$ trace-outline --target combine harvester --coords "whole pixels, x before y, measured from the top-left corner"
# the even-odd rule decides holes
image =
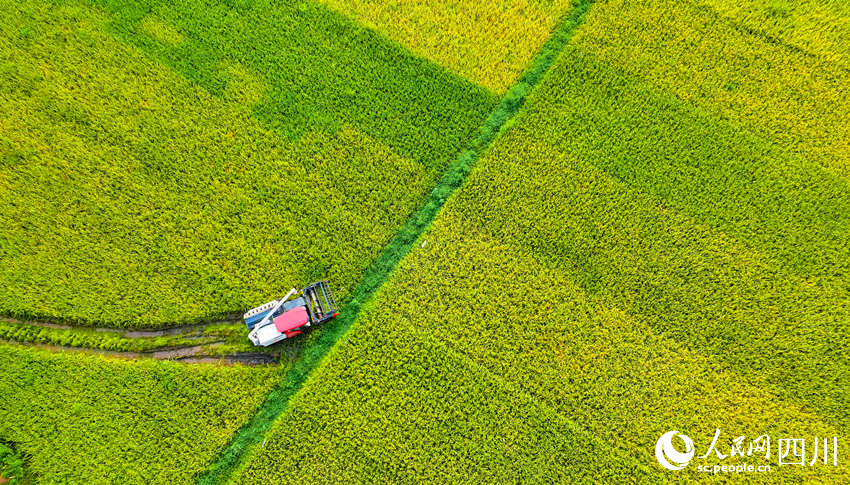
[[[282,299],[269,302],[250,310],[244,314],[244,319],[249,332],[249,338],[255,346],[269,346],[282,340],[296,336],[311,327],[319,325],[338,316],[337,306],[327,281],[321,281],[311,284],[304,288],[300,297],[287,301],[298,292],[293,288]]]

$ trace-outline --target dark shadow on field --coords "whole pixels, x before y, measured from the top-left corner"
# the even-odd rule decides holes
[[[223,66],[237,63],[264,81],[265,90],[258,103],[253,106],[254,114],[267,126],[294,139],[309,129],[334,132],[346,121],[408,158],[438,169],[444,167],[472,135],[497,100],[493,94],[424,59],[412,55],[402,47],[326,8],[309,2],[275,2],[268,0],[178,0],[174,2],[155,0],[87,0],[94,5],[105,9],[114,16],[110,26],[118,38],[157,58],[190,80],[219,96],[227,90],[240,90],[242,80],[233,77]],[[152,16],[178,35],[174,42],[157,38],[142,27],[146,16]]]
[[[556,268],[584,291],[606,305],[626,312],[665,338],[680,342],[784,398],[810,406],[833,424],[849,429],[850,369],[846,356],[850,345],[850,257],[850,185],[846,180],[745,130],[738,125],[673,96],[576,47],[563,50],[558,61],[514,123],[465,183],[472,189],[457,192],[453,208],[462,208],[465,226],[452,229],[458,234],[480,229],[489,236],[520,251],[548,268]],[[499,197],[481,196],[500,191]]]
[[[561,64],[561,72],[568,72],[569,82],[558,83],[558,101],[542,105],[536,117],[540,126],[547,126],[550,141],[564,152],[583,158],[617,179],[665,202],[678,211],[719,230],[778,261],[788,272],[833,283],[844,292],[850,290],[850,186],[847,179],[800,155],[786,150],[769,139],[753,133],[740,125],[660,90],[647,82],[576,50],[568,53],[576,62]]]

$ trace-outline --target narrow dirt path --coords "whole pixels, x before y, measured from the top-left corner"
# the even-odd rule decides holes
[[[283,348],[268,349],[262,348],[253,349],[248,343],[246,333],[240,322],[241,314],[232,318],[158,329],[120,329],[105,327],[88,327],[50,322],[43,322],[5,317],[0,317],[0,341],[8,343],[60,351],[71,351],[112,356],[129,359],[139,359],[146,358],[191,363],[206,363],[260,365],[271,365],[279,362],[282,355],[291,355],[293,349]]]
[[[160,328],[140,329],[124,329],[109,327],[96,327],[29,320],[25,320],[4,316],[0,316],[0,321],[31,325],[40,327],[66,330],[85,329],[106,333],[119,334],[128,338],[150,338],[186,334],[203,330],[211,326],[225,324],[231,324],[238,323],[243,315],[234,313],[222,318],[198,323],[168,326]]]
[[[76,352],[95,355],[102,355],[127,359],[145,359],[168,360],[192,364],[205,363],[213,363],[230,365],[239,364],[255,366],[260,365],[271,365],[279,362],[280,356],[270,352],[237,352],[218,355],[207,353],[213,349],[222,346],[223,342],[186,347],[174,348],[143,352],[128,352],[58,345],[38,344],[5,340],[0,340],[0,342],[59,352]]]

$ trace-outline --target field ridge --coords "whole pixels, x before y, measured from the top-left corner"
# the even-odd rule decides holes
[[[197,484],[223,483],[241,465],[251,449],[261,441],[276,419],[286,410],[290,397],[299,390],[313,369],[318,366],[337,341],[345,335],[362,308],[389,277],[394,269],[432,222],[448,197],[462,183],[474,164],[518,111],[528,95],[547,72],[582,22],[593,0],[577,0],[514,86],[508,91],[494,110],[490,113],[467,149],[461,152],[444,173],[441,179],[422,204],[369,267],[351,295],[349,303],[343,308],[339,317],[326,325],[316,337],[308,343],[301,358],[297,361],[281,384],[273,390],[251,419],[241,428],[215,461],[197,479]]]

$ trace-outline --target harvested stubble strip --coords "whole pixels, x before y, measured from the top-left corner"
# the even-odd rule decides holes
[[[236,327],[239,332],[238,336],[226,333],[222,330],[202,334],[201,328],[194,332],[152,337],[131,337],[119,332],[106,331],[68,326],[56,327],[24,321],[17,321],[10,319],[0,319],[0,339],[19,343],[42,344],[125,352],[142,352],[165,348],[187,347],[226,340],[238,344],[244,343],[244,326]]]

